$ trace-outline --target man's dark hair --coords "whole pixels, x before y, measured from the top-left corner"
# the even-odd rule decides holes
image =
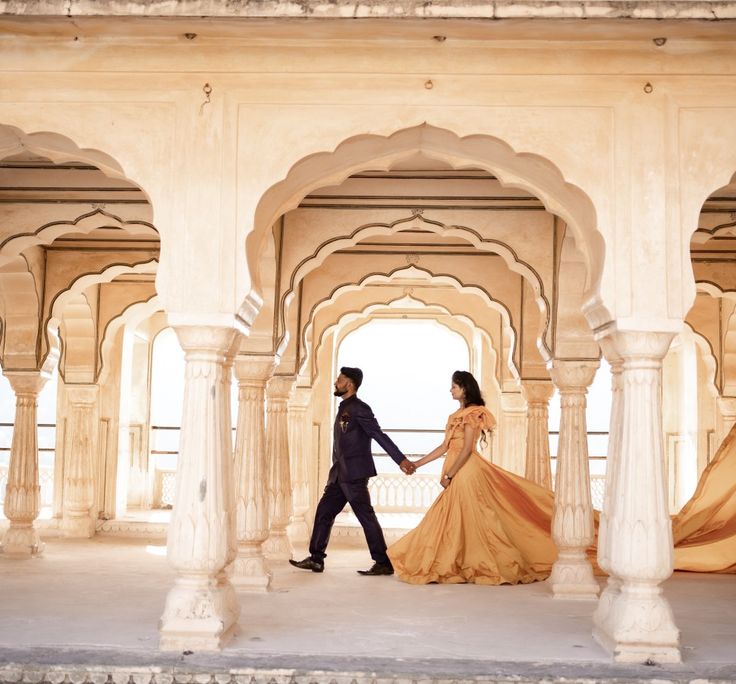
[[[360,368],[352,367],[343,367],[339,370],[341,374],[349,378],[353,383],[355,387],[356,391],[362,383],[363,377],[363,373]]]

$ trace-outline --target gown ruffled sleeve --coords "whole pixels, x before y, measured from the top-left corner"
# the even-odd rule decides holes
[[[477,430],[488,431],[494,429],[496,421],[492,413],[485,406],[475,406],[463,410],[457,420],[463,425],[468,424]]]

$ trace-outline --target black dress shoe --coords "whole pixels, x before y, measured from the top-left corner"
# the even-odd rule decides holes
[[[370,569],[366,570],[361,570],[357,571],[359,575],[367,576],[394,575],[394,570],[391,564],[384,564],[376,562]]]
[[[323,572],[324,568],[324,563],[316,560],[311,557],[308,557],[300,561],[296,561],[290,558],[289,562],[291,565],[301,569],[311,570],[313,572],[319,573]]]

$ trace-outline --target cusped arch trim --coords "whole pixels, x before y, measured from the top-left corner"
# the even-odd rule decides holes
[[[690,324],[685,322],[685,326],[692,332],[696,346],[700,348],[701,352],[701,357],[708,371],[708,388],[711,394],[718,395],[720,388],[718,382],[718,369],[719,363],[710,341]]]
[[[478,296],[491,308],[497,311],[501,316],[504,323],[504,328],[511,331],[508,358],[504,360],[510,369],[518,375],[518,370],[513,362],[517,344],[518,336],[513,326],[511,313],[505,305],[492,297],[484,288],[474,285],[466,285],[452,275],[446,274],[434,274],[424,269],[414,266],[397,268],[385,274],[379,273],[368,274],[356,284],[343,285],[333,290],[329,295],[318,302],[312,307],[303,330],[299,333],[302,337],[302,342],[306,347],[316,314],[322,309],[329,306],[348,293],[357,291],[368,285],[376,283],[389,283],[400,277],[422,275],[424,280],[430,280],[451,286],[460,292]],[[480,329],[484,329],[478,323],[474,323]]]
[[[124,229],[134,234],[143,233],[148,233],[152,230],[158,232],[152,223],[141,220],[128,221],[101,208],[97,208],[91,211],[84,213],[72,220],[54,221],[43,225],[33,231],[10,235],[0,243],[0,259],[10,258],[35,245],[44,245],[49,244],[72,229],[85,234],[97,229],[110,227],[111,221],[114,228]]]
[[[30,152],[36,155],[44,157],[57,164],[71,162],[85,162],[98,168],[102,173],[111,178],[123,179],[133,184],[143,192],[146,198],[150,200],[142,187],[126,175],[121,165],[111,156],[100,150],[89,148],[81,148],[71,139],[61,134],[48,131],[42,131],[27,133],[14,126],[6,124],[0,124],[0,160],[26,152]]]
[[[107,371],[109,366],[108,359],[111,352],[115,338],[121,327],[128,325],[135,326],[163,309],[159,296],[155,294],[145,301],[135,302],[129,305],[107,323],[103,332],[99,353],[99,382],[104,383],[107,377]]]
[[[506,142],[493,136],[482,134],[460,137],[452,131],[425,124],[403,129],[387,136],[363,134],[347,138],[331,151],[325,151],[306,156],[294,164],[283,179],[272,186],[264,193],[255,210],[253,228],[246,241],[246,255],[255,290],[261,289],[257,265],[271,227],[282,214],[296,207],[303,198],[317,188],[340,183],[356,172],[368,168],[375,170],[388,170],[399,160],[420,153],[449,164],[454,168],[481,168],[493,173],[503,185],[522,188],[538,197],[549,211],[561,217],[571,229],[586,260],[589,299],[595,299],[602,272],[605,243],[598,229],[595,207],[583,190],[567,181],[553,162],[539,155],[517,152]]]
[[[339,319],[333,322],[322,331],[318,339],[313,351],[314,364],[313,373],[315,378],[320,373],[319,362],[321,351],[326,339],[331,333],[336,331],[340,334],[348,324],[360,321],[358,325],[339,338],[336,343],[338,347],[348,335],[365,326],[374,320],[377,313],[390,311],[392,304],[406,298],[400,298],[391,302],[371,304],[361,310],[347,311],[340,315]],[[485,338],[494,357],[495,353],[490,342],[490,334],[484,329],[478,328],[476,323],[467,316],[453,313],[441,304],[433,304],[425,318],[430,320],[434,320],[454,334],[460,334],[441,320],[439,316],[451,317],[460,321],[471,330],[478,329]],[[468,347],[469,358],[473,355],[468,340],[463,337],[463,341]]]
[[[366,238],[381,235],[392,235],[401,231],[404,224],[419,221],[427,225],[431,231],[443,237],[460,237],[480,251],[497,254],[501,257],[511,271],[516,273],[529,282],[535,295],[542,318],[542,326],[537,335],[541,345],[551,359],[552,353],[546,345],[546,335],[551,322],[551,305],[545,292],[541,276],[530,264],[520,258],[516,251],[509,245],[502,241],[483,237],[478,231],[466,226],[445,223],[424,217],[421,211],[415,211],[411,216],[389,223],[374,222],[361,225],[348,235],[336,236],[325,241],[309,256],[301,260],[292,273],[288,289],[283,294],[280,301],[279,314],[282,331],[286,330],[287,310],[294,298],[294,294],[299,282],[310,272],[319,267],[328,256],[340,250],[354,245]],[[277,348],[282,343],[283,337],[277,341]]]
[[[102,271],[80,275],[70,284],[68,288],[58,293],[51,302],[48,314],[44,323],[43,328],[46,332],[47,351],[44,355],[51,353],[58,344],[58,338],[55,333],[59,326],[63,310],[69,298],[82,293],[87,288],[93,285],[110,282],[120,275],[128,273],[139,274],[155,274],[158,263],[154,258],[133,264],[112,264],[105,267]]]

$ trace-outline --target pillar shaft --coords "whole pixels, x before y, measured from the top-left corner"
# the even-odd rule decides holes
[[[498,456],[494,456],[494,462],[501,467],[511,472],[521,475],[525,471],[526,448],[525,444],[526,438],[526,431],[527,407],[522,394],[518,392],[502,392],[501,397],[501,414],[499,424],[500,447]]]
[[[37,402],[39,394],[48,377],[39,371],[9,372],[5,374],[9,381],[16,395],[16,408],[4,505],[4,512],[11,525],[2,538],[2,549],[4,554],[22,557],[28,557],[41,554],[44,546],[33,524],[39,513],[40,487],[39,482],[37,424]]]
[[[552,535],[559,551],[558,558],[553,567],[549,581],[555,598],[576,599],[595,599],[600,588],[593,575],[592,568],[586,557],[586,548],[593,543],[594,535],[593,509],[591,497],[587,442],[586,401],[587,388],[592,382],[599,364],[595,362],[554,360],[551,375],[560,395],[561,411],[555,493],[555,506],[552,524]]]
[[[670,518],[668,513],[662,437],[661,386],[662,360],[669,347],[672,332],[614,332],[611,341],[623,362],[622,376],[623,392],[622,418],[617,456],[614,463],[616,496],[611,498],[606,527],[606,559],[611,571],[620,581],[620,590],[613,600],[604,624],[595,624],[594,636],[614,654],[615,660],[623,662],[680,662],[679,635],[668,601],[664,598],[660,584],[672,574],[673,550]]]
[[[310,405],[312,392],[310,387],[296,387],[292,392],[288,407],[289,437],[289,444],[291,456],[292,491],[293,511],[292,520],[289,526],[289,536],[292,543],[306,544],[309,539],[309,529],[307,518],[310,506],[309,495],[309,464],[311,460],[311,448],[312,444],[311,429],[308,410]]]
[[[93,510],[94,500],[94,467],[97,451],[99,415],[99,386],[95,384],[66,384],[64,390],[67,402],[67,432],[64,451],[64,474],[62,530],[65,536],[73,538],[88,538],[94,536],[96,516]]]
[[[611,538],[609,534],[609,520],[612,502],[619,496],[619,469],[617,463],[621,440],[623,412],[623,386],[622,379],[623,361],[604,345],[604,350],[610,363],[612,397],[604,498],[599,519],[597,558],[598,565],[608,574],[606,586],[601,594],[593,619],[595,626],[605,628],[611,613],[611,608],[620,592],[620,579],[611,572]]]
[[[160,624],[161,650],[217,650],[231,637],[240,609],[232,586],[223,571],[231,557],[233,527],[231,506],[234,501],[232,469],[232,441],[229,429],[230,419],[223,414],[230,408],[226,395],[229,391],[224,378],[227,363],[226,356],[231,348],[235,331],[229,328],[202,326],[179,326],[176,330],[186,358],[184,395],[175,501],[168,533],[168,557],[177,574],[173,588],[169,591]]]
[[[269,499],[270,529],[265,548],[267,556],[276,560],[286,560],[292,556],[292,548],[286,531],[292,515],[292,502],[289,447],[288,438],[288,399],[295,380],[294,376],[274,376],[269,382],[267,388],[267,425],[266,450],[269,466]]]
[[[238,356],[235,362],[235,372],[239,386],[238,422],[236,433],[235,460],[237,539],[238,552],[231,571],[231,581],[239,590],[254,591],[267,591],[270,584],[271,574],[264,556],[263,545],[269,534],[268,465],[265,447],[265,385],[273,370],[274,357]]]
[[[552,483],[549,440],[549,415],[548,411],[549,401],[554,391],[552,382],[528,381],[523,383],[523,393],[527,402],[527,428],[525,478],[549,489],[553,488]]]

